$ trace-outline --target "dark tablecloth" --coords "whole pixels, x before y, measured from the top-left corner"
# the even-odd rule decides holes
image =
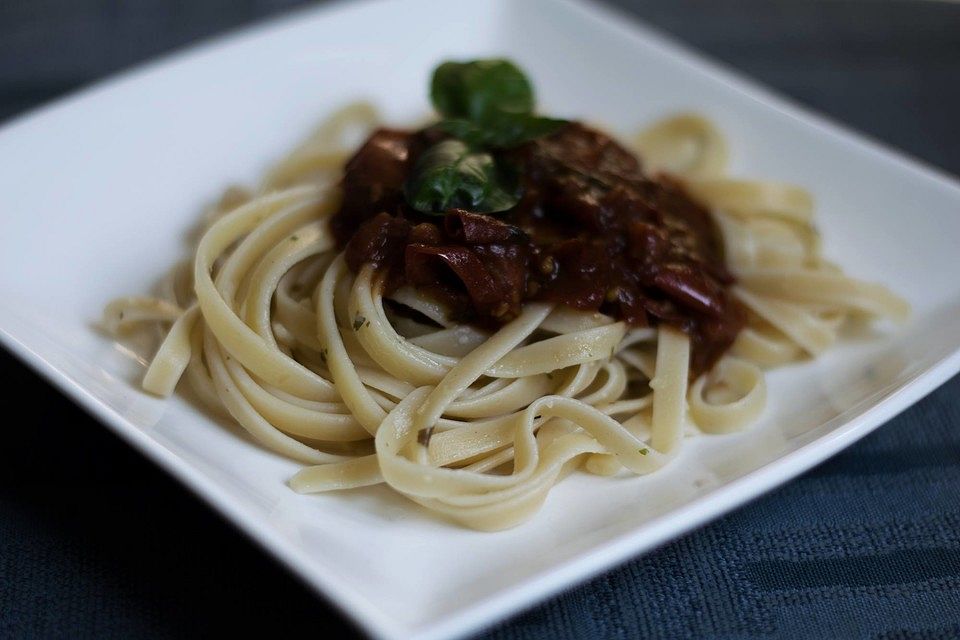
[[[719,521],[497,627],[483,637],[502,640],[556,638],[844,638],[921,639],[960,638],[960,378],[956,378],[852,448],[781,489]],[[191,495],[7,355],[0,353],[7,419],[0,438],[0,637],[186,637],[217,632],[279,634],[355,633],[342,618]],[[949,171],[960,174],[960,4],[942,2],[773,0],[650,2],[623,0],[618,3],[663,29],[801,101]],[[298,4],[291,0],[113,1],[101,0],[0,0],[0,120],[104,75],[177,46]],[[28,416],[10,420],[11,409],[27,401]],[[960,269],[957,255],[943,256],[945,268]]]

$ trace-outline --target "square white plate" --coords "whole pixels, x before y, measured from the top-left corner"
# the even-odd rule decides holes
[[[414,0],[409,2],[374,2],[307,11],[150,64],[20,119],[0,131],[0,186],[3,232],[0,236],[0,337],[5,345],[156,462],[199,494],[379,638],[442,638],[466,633],[689,530],[794,476],[864,435],[941,383],[960,368],[960,280],[954,256],[960,239],[960,188],[950,179],[831,125],[605,9],[575,2]],[[424,115],[428,73],[441,58],[508,55],[531,71],[545,112],[605,122],[613,131],[628,132],[662,113],[691,108],[713,116],[734,144],[736,173],[803,184],[815,193],[828,254],[856,276],[883,281],[910,300],[916,315],[901,332],[854,337],[819,360],[778,370],[769,376],[770,405],[761,424],[742,435],[698,438],[668,470],[645,478],[611,479],[574,475],[557,487],[536,519],[509,532],[481,534],[438,521],[381,487],[342,495],[299,496],[284,484],[299,465],[262,450],[236,430],[209,418],[178,397],[162,402],[137,390],[142,363],[93,328],[105,302],[120,294],[144,292],[185,249],[184,238],[202,207],[228,183],[252,180],[323,115],[352,100],[370,98],[396,123]]]

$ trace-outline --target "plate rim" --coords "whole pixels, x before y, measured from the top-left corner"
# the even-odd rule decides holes
[[[436,640],[464,636],[500,621],[562,591],[590,579],[713,520],[778,487],[859,440],[923,398],[960,371],[960,343],[878,401],[864,399],[860,404],[872,402],[863,412],[820,437],[706,494],[649,521],[639,530],[628,531],[480,599],[416,626],[408,626],[385,613],[350,585],[315,570],[311,557],[256,517],[215,482],[92,394],[0,323],[0,345],[133,448],[221,514],[226,521],[288,568],[292,574],[364,632],[381,640]],[[542,0],[596,22],[601,30],[614,31],[690,67],[696,74],[720,81],[748,99],[775,110],[848,147],[856,148],[932,185],[960,195],[960,180],[949,172],[817,112],[710,57],[626,11],[597,0]],[[107,75],[67,94],[0,123],[0,135],[92,96],[167,67],[297,22],[345,11],[362,11],[378,4],[400,4],[404,0],[334,0],[318,7],[308,5],[211,36]]]

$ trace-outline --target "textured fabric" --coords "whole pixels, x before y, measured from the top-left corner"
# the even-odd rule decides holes
[[[858,638],[882,640],[960,639],[960,380],[955,379],[858,444],[790,484],[708,526],[480,635],[487,640],[682,638]],[[0,376],[16,389],[5,406],[30,398],[37,410],[20,421],[7,421],[0,446],[0,638],[177,638],[226,633],[352,636],[351,626],[202,504],[8,356],[0,352]],[[952,172],[960,173],[960,5],[954,3],[792,0],[644,2],[622,0],[623,7],[788,94]],[[297,4],[296,0],[192,1],[0,0],[0,119],[167,49]]]

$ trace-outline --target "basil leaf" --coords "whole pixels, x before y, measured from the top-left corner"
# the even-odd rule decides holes
[[[516,205],[520,197],[519,183],[514,176],[498,167],[489,153],[473,151],[460,140],[445,140],[426,150],[417,161],[410,176],[404,186],[405,197],[411,207],[424,213],[438,215],[455,208],[477,213],[490,213],[504,211]]]
[[[534,139],[553,133],[565,125],[568,121],[525,114],[500,113],[487,119],[482,123],[459,118],[446,119],[437,124],[438,128],[474,147],[512,148]]]
[[[430,96],[434,106],[441,115],[452,118],[464,118],[480,122],[493,114],[502,112],[524,114],[532,113],[534,106],[534,95],[532,85],[522,71],[510,61],[501,59],[488,59],[465,62],[445,62],[435,69],[431,82]]]

